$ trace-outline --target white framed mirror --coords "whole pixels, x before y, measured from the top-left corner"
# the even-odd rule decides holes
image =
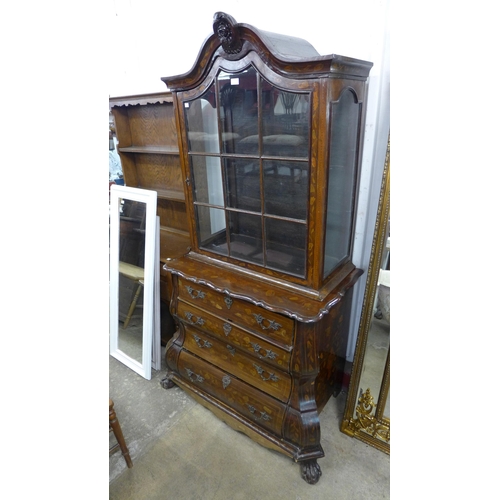
[[[152,369],[159,371],[161,368],[161,337],[160,333],[161,329],[161,314],[160,291],[160,217],[156,215],[156,227],[155,258],[154,283],[153,329],[152,350]]]
[[[155,291],[158,266],[156,261],[157,221],[156,211],[157,203],[157,192],[125,186],[112,185],[110,191],[110,355],[118,360],[148,380],[151,379],[153,348],[154,330],[158,325],[155,319]]]

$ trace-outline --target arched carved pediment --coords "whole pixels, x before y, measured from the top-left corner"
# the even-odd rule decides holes
[[[306,73],[308,78],[329,76],[340,77],[348,76],[354,79],[364,80],[367,76],[372,64],[332,54],[321,56],[311,44],[305,40],[300,38],[261,31],[250,25],[242,23],[237,23],[233,17],[223,12],[215,12],[212,23],[213,33],[206,39],[191,70],[181,75],[161,78],[171,91],[180,88],[187,89],[197,87],[210,70],[218,57],[232,61],[240,60],[253,50],[267,67],[279,75],[297,79],[303,78]]]

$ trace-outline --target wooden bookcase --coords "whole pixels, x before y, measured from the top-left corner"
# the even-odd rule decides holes
[[[172,94],[168,92],[109,98],[110,109],[113,116],[118,144],[118,151],[121,161],[125,185],[156,191],[158,195],[157,202],[157,214],[160,218],[160,259],[163,263],[187,253],[190,243],[184,186],[180,160]],[[168,311],[170,299],[170,275],[163,270],[163,264],[161,270],[162,325],[162,339],[165,343],[171,336],[174,330],[174,323]]]

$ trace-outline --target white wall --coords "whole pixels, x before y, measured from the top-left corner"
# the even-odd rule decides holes
[[[352,325],[348,349],[348,359],[352,361],[370,254],[371,244],[389,127],[389,33],[388,10],[390,0],[354,0],[350,2],[334,0],[327,3],[317,0],[308,2],[307,8],[297,9],[284,4],[267,0],[244,1],[240,0],[223,0],[216,2],[200,2],[170,3],[164,0],[108,0],[109,29],[112,43],[110,72],[108,81],[110,97],[163,91],[167,89],[160,77],[183,74],[192,68],[203,41],[212,33],[212,19],[215,12],[222,11],[232,15],[236,21],[252,25],[259,29],[302,38],[311,43],[321,55],[336,54],[367,60],[374,63],[370,76],[360,194],[353,262],[365,271],[355,290]]]
[[[192,67],[202,43],[212,32],[212,20],[214,12],[223,11],[231,15],[239,22],[250,24],[262,30],[295,36],[306,39],[323,55],[334,53],[374,61],[380,58],[380,45],[383,39],[385,11],[388,0],[354,0],[350,2],[334,0],[327,3],[317,0],[310,1],[306,9],[298,9],[284,3],[267,0],[244,1],[238,0],[169,2],[165,0],[108,0],[110,21],[109,26],[114,51],[110,52],[114,62],[110,76],[109,92],[113,96],[166,90],[161,77],[184,73]],[[373,68],[373,75],[380,73],[380,68]]]

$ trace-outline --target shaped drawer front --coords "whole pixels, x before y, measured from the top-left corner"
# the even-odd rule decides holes
[[[288,374],[257,359],[246,354],[229,343],[225,343],[207,335],[197,329],[186,325],[185,337],[183,346],[191,352],[241,379],[262,391],[286,403],[289,398],[291,387],[291,379]]]
[[[290,359],[290,352],[284,350],[242,329],[231,322],[218,317],[212,314],[197,308],[180,300],[178,303],[177,314],[182,321],[216,336],[222,340],[242,349],[257,358],[280,368],[285,371],[288,371]]]
[[[233,298],[228,295],[217,292],[206,286],[190,282],[179,277],[179,298],[187,302],[211,311],[218,315],[244,327],[249,328],[280,343],[286,349],[291,349],[293,343],[294,321],[290,318],[255,305],[249,302]]]
[[[266,428],[278,435],[281,435],[281,428],[286,406],[229,374],[183,350],[180,354],[178,363],[179,373],[194,385],[226,404],[245,417],[261,426]]]

